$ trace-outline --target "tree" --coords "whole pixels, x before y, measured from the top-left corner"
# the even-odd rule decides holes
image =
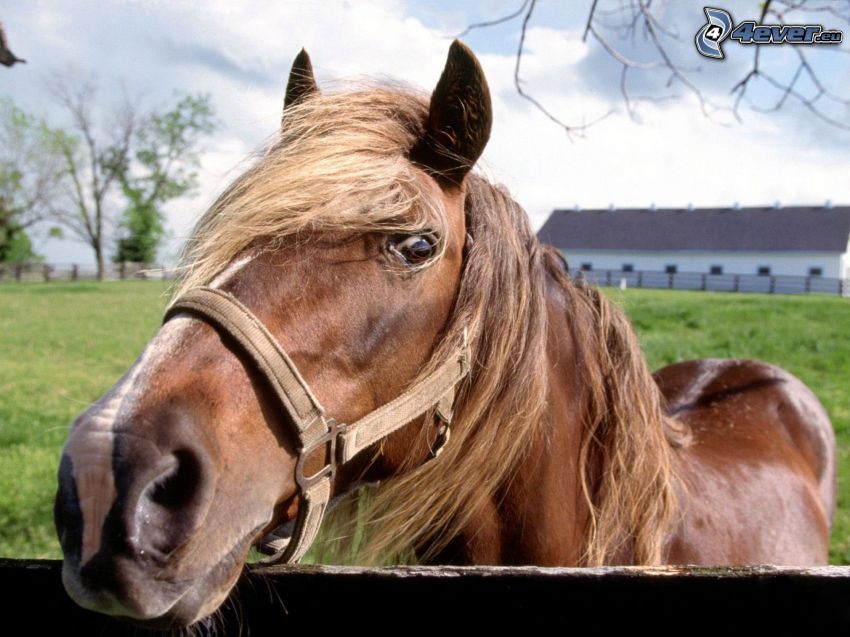
[[[216,129],[209,97],[186,95],[169,112],[151,114],[140,127],[136,136],[135,160],[136,170],[130,165],[120,172],[121,187],[128,203],[119,226],[122,232],[114,259],[118,261],[137,261],[150,263],[155,260],[157,247],[164,233],[161,206],[169,200],[194,192],[197,185],[197,169],[200,164],[197,150],[200,139]]]
[[[0,262],[22,262],[36,258],[28,232],[31,227],[49,217],[52,202],[58,195],[58,186],[64,175],[61,146],[72,143],[61,130],[51,128],[46,121],[28,114],[18,107],[8,98],[0,99]]]
[[[76,81],[55,74],[49,81],[49,88],[54,97],[70,116],[72,133],[64,135],[59,145],[64,167],[63,196],[51,205],[51,216],[92,248],[97,265],[97,278],[103,280],[105,272],[104,259],[109,198],[127,161],[138,118],[137,110],[126,97],[117,110],[111,114],[111,125],[97,125],[94,103],[96,87],[92,80]]]
[[[843,46],[830,45],[769,47],[773,53],[791,52],[793,60],[782,59],[771,65],[767,63],[765,47],[753,46],[750,63],[736,82],[726,88],[728,99],[719,99],[709,73],[705,73],[693,45],[694,32],[680,33],[675,26],[677,11],[699,12],[703,5],[661,2],[650,0],[623,0],[609,3],[590,0],[581,41],[594,40],[619,67],[619,89],[629,116],[637,120],[637,105],[642,102],[672,99],[684,92],[696,97],[703,114],[710,118],[728,114],[734,120],[741,121],[741,107],[745,103],[758,112],[778,112],[792,103],[800,105],[812,116],[833,127],[850,131],[850,97],[837,93],[822,77],[826,63],[821,67],[812,60],[813,48],[832,54],[847,54]],[[850,23],[850,4],[809,0],[765,0],[752,3],[758,15],[744,17],[757,20],[759,24],[789,25],[823,24],[826,29]],[[519,19],[521,23],[514,72],[514,84],[519,95],[530,102],[570,136],[583,134],[588,127],[611,113],[601,113],[588,123],[567,122],[554,114],[522,85],[521,66],[525,40],[538,0],[518,0],[516,10],[504,16],[470,25],[460,36],[474,29],[485,28]],[[640,74],[643,85],[655,85],[656,89],[652,94],[634,95],[629,78]]]
[[[153,205],[140,201],[130,203],[118,225],[122,236],[118,239],[117,248],[113,258],[114,262],[130,262],[151,263],[155,261],[157,250],[164,234],[164,227],[161,214]]]
[[[65,226],[92,248],[97,264],[98,279],[104,276],[108,233],[115,219],[115,210],[123,207],[124,215],[120,225],[125,247],[118,247],[121,253],[150,256],[162,235],[162,219],[159,207],[165,202],[188,193],[194,187],[196,176],[194,170],[198,165],[197,147],[202,135],[213,131],[212,107],[207,96],[184,96],[170,110],[144,115],[126,95],[116,108],[107,113],[95,108],[96,86],[92,80],[73,81],[63,76],[54,76],[48,84],[51,92],[70,117],[72,133],[61,138],[60,148],[64,169],[64,196],[52,206],[51,217]],[[118,193],[122,193],[128,204],[120,207]]]

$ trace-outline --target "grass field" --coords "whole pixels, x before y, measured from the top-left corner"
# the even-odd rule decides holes
[[[52,510],[59,453],[71,420],[123,374],[156,331],[165,304],[166,285],[153,282],[0,285],[0,557],[60,557],[53,527]],[[821,296],[800,297],[635,290],[608,290],[608,294],[627,311],[635,325],[652,368],[685,359],[707,357],[755,358],[777,364],[797,375],[815,391],[830,413],[839,441],[839,508],[833,531],[831,561],[837,564],[850,564],[850,300]]]

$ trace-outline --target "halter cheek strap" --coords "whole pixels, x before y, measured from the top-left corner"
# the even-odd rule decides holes
[[[298,449],[295,480],[301,498],[291,538],[277,538],[261,547],[275,554],[266,562],[279,563],[292,563],[300,560],[313,543],[331,498],[333,480],[337,465],[347,463],[360,452],[434,407],[437,415],[447,425],[451,424],[456,384],[469,373],[469,350],[466,342],[443,363],[396,398],[351,424],[341,425],[326,416],[324,410],[293,362],[264,325],[236,298],[223,291],[206,287],[198,287],[188,291],[167,309],[163,323],[179,313],[189,313],[212,324],[232,337],[268,381],[278,401],[289,415]],[[325,451],[324,467],[308,477],[304,472],[306,460],[323,447]]]

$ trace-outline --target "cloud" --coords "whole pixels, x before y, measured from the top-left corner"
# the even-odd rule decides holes
[[[274,80],[266,71],[248,67],[237,62],[217,49],[208,46],[193,44],[178,44],[164,39],[159,52],[165,64],[176,64],[197,65],[222,74],[241,83],[251,86],[270,86]]]
[[[452,28],[482,17],[451,3],[421,5],[392,0],[381,2],[296,3],[232,2],[220,0],[211,3],[177,2],[100,3],[83,1],[61,11],[49,4],[23,3],[10,7],[3,16],[30,65],[3,74],[3,92],[35,110],[49,109],[39,74],[58,63],[73,60],[79,67],[97,70],[105,92],[121,78],[151,106],[168,102],[175,89],[211,93],[222,125],[203,154],[199,197],[170,202],[166,212],[174,238],[166,252],[173,256],[199,214],[245,165],[240,163],[276,131],[290,62],[303,45],[310,52],[321,86],[332,86],[334,77],[391,76],[429,91],[442,70]],[[564,121],[578,123],[617,111],[574,142],[514,91],[513,76],[518,23],[470,33],[490,83],[495,113],[493,135],[483,157],[482,170],[508,186],[538,227],[553,208],[606,206],[687,205],[765,204],[779,199],[787,203],[850,202],[850,182],[844,175],[850,154],[847,136],[814,122],[800,109],[791,108],[778,116],[747,112],[744,125],[719,126],[702,116],[694,99],[680,89],[681,100],[641,105],[642,126],[626,117],[619,93],[619,69],[595,42],[580,43],[583,16],[575,11],[566,22],[540,6],[539,20],[529,29],[522,69],[523,86]],[[690,54],[692,22],[702,21],[701,11],[670,3],[682,30],[681,55]],[[46,253],[51,260],[91,260],[86,247],[50,242]],[[635,92],[657,88],[667,78],[659,76],[644,84],[635,76]],[[837,56],[829,72],[846,76],[848,56]],[[744,57],[735,52],[739,60],[723,67],[728,75]],[[716,75],[722,67],[702,65]],[[729,78],[714,77],[720,87]]]

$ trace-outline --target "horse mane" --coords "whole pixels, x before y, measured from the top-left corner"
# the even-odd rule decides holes
[[[356,545],[344,544],[342,554],[359,563],[381,562],[414,546],[417,559],[427,561],[438,554],[512,478],[536,438],[548,436],[545,409],[552,374],[547,361],[548,322],[545,289],[547,276],[556,281],[564,294],[577,356],[575,373],[586,386],[579,468],[582,495],[589,512],[582,565],[597,565],[624,561],[640,564],[660,563],[669,527],[676,514],[676,489],[681,487],[675,473],[671,447],[687,444],[687,434],[678,423],[664,416],[661,397],[626,315],[594,288],[575,282],[566,274],[558,251],[539,243],[529,225],[527,215],[505,190],[474,174],[467,178],[467,224],[472,238],[456,308],[443,343],[454,343],[466,325],[471,336],[474,367],[458,398],[451,439],[439,459],[395,476],[335,513],[331,527],[341,519],[360,524],[340,536],[357,539]]]
[[[590,511],[583,563],[594,566],[616,563],[649,565],[662,563],[671,526],[680,514],[678,499],[686,491],[673,458],[673,449],[688,446],[692,441],[691,431],[683,424],[665,414],[662,395],[650,372],[636,336],[626,315],[594,287],[570,279],[559,269],[554,269],[550,258],[549,269],[559,281],[568,299],[569,318],[577,355],[576,373],[583,379],[586,394],[582,422],[583,428],[578,471],[584,499]]]
[[[586,386],[579,468],[583,497],[589,512],[583,564],[596,565],[624,559],[645,564],[660,562],[666,534],[676,511],[676,480],[670,443],[682,444],[686,437],[662,412],[660,393],[649,372],[632,329],[624,314],[596,290],[573,281],[563,270],[558,253],[537,241],[524,210],[503,189],[472,173],[467,179],[466,216],[471,240],[453,316],[423,375],[448,357],[467,333],[473,355],[472,372],[459,391],[451,441],[437,460],[403,470],[364,497],[353,495],[326,520],[326,539],[341,534],[344,546],[357,548],[350,560],[377,563],[414,546],[420,560],[434,558],[512,478],[536,440],[547,437],[546,403],[552,372],[547,363],[547,281],[555,280],[564,295],[577,356],[575,372]],[[447,226],[445,209],[419,186],[407,153],[423,132],[428,112],[428,97],[399,87],[383,86],[351,92],[317,94],[286,110],[279,136],[253,166],[228,187],[199,222],[184,251],[175,295],[207,282],[260,237],[271,250],[285,237],[305,237],[320,231],[413,233]]]
[[[208,282],[257,240],[267,239],[264,249],[275,250],[284,238],[307,241],[312,234],[320,232],[384,232],[415,233],[426,229],[444,236],[447,222],[441,201],[423,190],[416,181],[416,170],[406,156],[414,142],[422,136],[428,110],[428,97],[399,85],[388,84],[345,92],[322,92],[287,108],[279,131],[253,165],[228,186],[197,223],[181,254],[173,299],[188,289]]]

